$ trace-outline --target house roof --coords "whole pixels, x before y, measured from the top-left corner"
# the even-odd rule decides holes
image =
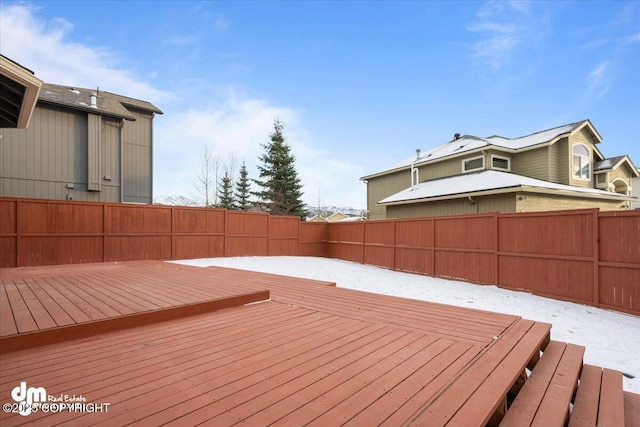
[[[511,173],[491,170],[485,170],[474,173],[468,173],[451,177],[427,181],[401,191],[378,202],[383,205],[388,205],[412,203],[450,199],[465,197],[520,191],[551,193],[579,197],[621,200],[632,200],[631,197],[616,193],[590,188],[577,187],[545,181]]]
[[[622,155],[609,158],[594,162],[593,168],[594,172],[601,172],[611,170],[619,167],[622,163],[626,162],[629,164],[629,168],[635,176],[638,176],[638,170],[633,163],[630,158],[626,155]]]
[[[36,104],[41,86],[44,83],[39,79],[35,77],[34,72],[14,61],[0,54],[0,128],[26,128],[29,122]]]
[[[495,147],[504,151],[514,152],[528,149],[545,144],[552,144],[561,138],[569,135],[587,127],[594,136],[597,142],[602,141],[601,137],[589,120],[585,120],[568,124],[513,139],[495,135],[486,138],[482,138],[471,135],[464,135],[425,151],[420,151],[420,157],[411,156],[379,172],[362,177],[363,180],[393,172],[409,167],[413,164],[418,165],[460,155],[477,150]]]
[[[45,83],[42,87],[39,98],[40,102],[72,108],[77,110],[95,113],[128,120],[135,121],[135,117],[131,113],[126,107],[132,107],[141,110],[159,114],[163,112],[149,102],[126,97],[94,89],[79,88]],[[96,106],[91,107],[91,95],[97,95]]]

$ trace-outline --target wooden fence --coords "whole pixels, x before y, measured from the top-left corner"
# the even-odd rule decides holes
[[[396,270],[499,286],[503,288],[529,291],[536,294],[640,315],[640,211],[600,212],[596,209],[508,214],[484,214],[469,216],[436,217],[329,224],[328,233],[328,257],[375,265]]]
[[[298,217],[272,216],[264,213],[232,211],[218,209],[41,200],[0,198],[0,267],[6,267],[153,259],[164,260],[227,256],[290,255],[325,256],[326,230],[314,224],[301,223]]]
[[[640,211],[600,212],[596,209],[532,213],[437,217],[343,223],[301,223],[298,218],[218,209],[0,198],[0,267],[149,259],[166,260],[226,256],[300,255],[330,257],[397,270],[499,286],[640,315]]]

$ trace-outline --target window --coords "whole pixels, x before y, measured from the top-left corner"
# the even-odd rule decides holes
[[[491,158],[492,165],[492,169],[496,169],[501,170],[510,171],[510,159],[507,157],[492,155]]]
[[[463,166],[462,171],[464,172],[468,172],[485,169],[484,168],[484,156],[481,156],[477,157],[464,160],[463,161]]]
[[[581,144],[574,145],[572,150],[573,154],[573,167],[572,169],[574,178],[590,180],[590,151],[585,145]]]

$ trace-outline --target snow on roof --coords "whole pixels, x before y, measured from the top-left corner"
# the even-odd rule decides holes
[[[534,187],[547,190],[568,191],[580,193],[589,196],[624,197],[624,195],[596,189],[572,186],[545,181],[511,173],[491,170],[487,170],[479,172],[466,174],[423,182],[413,187],[407,188],[378,202],[381,204],[393,204],[401,202],[460,195],[460,196],[485,191],[506,189],[511,188],[518,189],[522,187]]]
[[[594,171],[611,169],[612,168],[626,156],[622,155],[624,156],[618,156],[605,159],[600,161],[594,162],[594,168],[593,166]]]
[[[511,139],[496,135],[491,136],[486,138],[482,138],[470,135],[465,135],[459,138],[439,145],[431,149],[422,151],[418,160],[415,155],[394,164],[382,171],[367,175],[362,179],[365,179],[370,176],[410,166],[414,163],[419,164],[435,160],[486,147],[495,147],[510,150],[517,150],[530,147],[541,144],[550,142],[562,135],[568,134],[582,126],[588,120],[572,123],[520,137]]]

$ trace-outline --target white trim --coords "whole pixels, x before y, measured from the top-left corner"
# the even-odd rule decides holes
[[[462,173],[466,173],[479,171],[485,169],[485,157],[486,156],[483,155],[474,157],[470,158],[464,159],[462,161]],[[482,162],[482,166],[477,168],[470,169],[466,169],[465,167],[467,162],[470,162],[481,158]]]
[[[491,166],[490,164],[491,169],[502,171],[510,171],[511,158],[503,156],[492,154],[491,157]],[[494,157],[495,159],[499,159],[506,160],[507,162],[507,168],[505,168],[495,167],[493,163]]]

